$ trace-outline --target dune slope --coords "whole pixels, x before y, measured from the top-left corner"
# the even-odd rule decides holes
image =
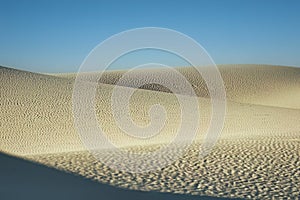
[[[245,64],[241,65],[219,65],[218,67],[222,76],[226,90],[227,99],[237,102],[281,107],[292,108],[300,108],[299,98],[300,100],[300,68],[280,66],[260,65],[248,65]],[[177,68],[178,71],[184,75],[193,87],[197,96],[202,97],[209,97],[209,92],[203,79],[195,69],[187,67],[185,68]],[[174,79],[168,69],[148,69],[146,70],[142,69],[129,74],[133,81],[144,75],[154,76],[164,78]],[[125,86],[129,86],[130,82],[119,84],[118,81],[126,71],[109,71],[105,73],[98,82],[110,84],[117,84]],[[168,92],[170,92],[167,88],[154,84],[148,84],[143,87],[144,89]],[[74,79],[77,74],[59,74],[58,76]],[[95,76],[95,73],[87,73],[87,76]],[[203,67],[204,70],[210,70],[209,67]]]
[[[177,69],[190,80],[196,91],[197,97],[184,96],[188,99],[196,98],[200,104],[201,114],[200,122],[201,124],[196,141],[182,159],[163,169],[143,174],[135,174],[114,170],[96,160],[86,149],[74,127],[74,117],[72,111],[72,97],[74,78],[74,74],[48,75],[39,74],[6,68],[0,68],[1,92],[0,105],[0,150],[7,153],[80,175],[104,183],[125,188],[148,191],[156,191],[187,194],[221,197],[261,199],[276,198],[297,198],[300,194],[300,170],[297,168],[300,164],[299,154],[300,142],[300,105],[298,100],[300,92],[300,70],[296,68],[269,66],[219,66],[225,83],[228,100],[224,128],[214,149],[205,159],[198,159],[199,146],[208,127],[211,113],[208,95],[205,85],[192,69],[187,68]],[[161,144],[167,144],[176,133],[180,120],[180,110],[175,95],[168,92],[165,88],[149,85],[137,90],[132,97],[130,104],[131,116],[136,123],[143,125],[149,123],[148,109],[155,103],[159,103],[165,107],[168,116],[165,127],[160,134],[147,141],[130,138],[118,129],[110,109],[110,103],[112,91],[123,72],[117,71],[107,73],[99,82],[96,99],[96,111],[99,122],[107,133],[108,138],[118,146],[130,151],[148,151]],[[168,78],[168,72],[157,70],[145,70],[133,75],[133,78],[140,73],[155,73],[155,75]],[[115,86],[127,92],[134,90],[126,85]],[[171,151],[177,151],[182,148],[182,144],[176,144]],[[116,152],[113,149],[108,151],[113,156]],[[96,75],[89,73],[87,77]],[[86,118],[87,125],[90,119]]]

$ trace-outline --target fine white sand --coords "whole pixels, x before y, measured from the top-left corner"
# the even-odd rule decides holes
[[[219,67],[226,88],[227,100],[227,112],[225,118],[224,128],[216,145],[212,152],[203,159],[199,159],[198,153],[202,138],[208,127],[211,113],[209,95],[203,79],[191,68],[177,68],[181,73],[189,80],[196,92],[196,96],[185,96],[185,98],[197,98],[201,106],[201,129],[199,129],[197,139],[183,158],[160,170],[139,174],[133,174],[112,169],[96,160],[86,149],[74,127],[74,120],[72,110],[72,96],[75,74],[40,74],[0,67],[0,85],[0,151],[44,164],[48,166],[74,173],[100,182],[131,189],[200,195],[220,197],[230,197],[255,199],[286,198],[294,199],[300,196],[300,161],[299,157],[300,137],[300,69],[289,67],[254,65],[225,65]],[[133,139],[124,134],[117,126],[110,110],[112,90],[124,71],[112,71],[105,73],[99,82],[96,99],[96,111],[99,122],[106,132],[107,136],[116,146],[131,151],[150,151],[160,145],[169,143],[176,133],[180,122],[180,108],[175,96],[165,88],[155,85],[148,85],[136,91],[130,101],[131,116],[136,123],[144,125],[150,122],[147,112],[151,105],[158,103],[164,106],[168,116],[165,126],[160,134],[148,140]],[[171,78],[166,70],[150,69],[136,72],[132,77],[133,81],[140,73],[147,73],[164,78]],[[127,83],[117,86],[128,92],[133,89]],[[175,152],[180,150],[183,144],[176,144],[171,150]],[[104,150],[113,155],[118,152],[112,150]],[[87,78],[96,74],[87,73]],[[87,125],[90,119],[86,118]]]

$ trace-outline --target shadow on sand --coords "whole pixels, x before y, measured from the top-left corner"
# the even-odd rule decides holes
[[[127,190],[88,180],[79,176],[70,174],[41,165],[0,153],[0,199],[3,200],[41,200],[39,199],[48,200],[84,200],[82,199],[90,200],[99,199],[112,200],[126,199],[131,200],[163,200],[176,200],[183,199],[181,200],[198,199],[224,199],[222,198],[216,198],[200,196],[181,195],[152,192],[146,192]]]

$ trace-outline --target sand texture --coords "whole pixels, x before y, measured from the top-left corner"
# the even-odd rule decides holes
[[[216,145],[210,154],[201,160],[198,156],[199,149],[209,125],[211,113],[211,105],[207,88],[202,78],[191,68],[177,68],[187,78],[195,90],[196,96],[181,94],[185,99],[196,99],[199,103],[201,110],[200,121],[201,127],[198,131],[195,141],[181,159],[168,166],[156,171],[139,174],[119,171],[111,168],[98,161],[87,150],[80,138],[75,128],[72,107],[72,97],[75,74],[41,74],[0,67],[0,85],[0,151],[15,156],[20,157],[58,169],[76,174],[103,183],[128,189],[218,197],[243,198],[250,199],[298,199],[300,194],[300,68],[276,66],[252,65],[220,65],[219,69],[223,78],[227,97],[227,108],[224,127]],[[167,115],[165,126],[160,134],[155,136],[148,140],[143,140],[132,138],[123,133],[118,127],[111,112],[111,96],[115,86],[126,93],[135,89],[130,87],[130,82],[118,84],[120,78],[125,71],[109,71],[99,80],[96,95],[96,114],[109,139],[117,146],[127,151],[146,152],[154,150],[160,146],[168,144],[175,135],[180,123],[180,109],[176,96],[167,89],[158,85],[150,84],[136,90],[130,101],[130,113],[134,122],[143,126],[149,123],[148,109],[154,104],[159,103],[165,108]],[[163,78],[172,78],[167,70],[151,69],[144,69],[132,74],[132,80],[136,80],[140,75],[150,74]],[[182,138],[183,143],[174,144],[169,153],[173,153],[185,147],[184,138]],[[119,153],[113,149],[99,149],[109,155],[114,155]],[[86,73],[86,82],[96,74],[92,73]],[[87,116],[85,124],[89,124],[90,120]],[[109,163],[115,161],[108,156]]]

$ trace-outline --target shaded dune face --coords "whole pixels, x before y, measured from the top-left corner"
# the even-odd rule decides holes
[[[300,94],[300,72],[299,68],[278,66],[258,65],[220,65],[218,67],[222,76],[226,90],[227,99],[233,101],[237,102],[272,106],[292,108],[300,108],[299,98]],[[202,77],[194,68],[187,67],[185,68],[175,68],[185,76],[192,86],[197,96],[208,98],[209,94],[206,84]],[[136,80],[142,75],[148,74],[150,76],[162,77],[161,79],[167,78],[176,81],[168,69],[155,69],[145,70],[141,69],[131,74],[132,80]],[[101,83],[110,84],[115,85],[126,71],[110,71],[103,74],[99,81]],[[140,88],[144,89],[166,92],[171,92],[168,88],[155,84],[147,84]],[[72,78],[76,76],[75,74],[62,74],[61,76]],[[122,82],[121,86],[131,86],[130,82],[126,83]],[[96,76],[92,73],[87,73],[87,76]],[[203,67],[204,71],[209,70],[209,67]]]
[[[133,174],[112,169],[95,159],[87,150],[75,129],[72,102],[73,85],[75,78],[75,74],[56,74],[50,75],[34,73],[0,67],[0,85],[0,150],[7,153],[80,175],[98,181],[125,188],[149,191],[153,190],[166,192],[199,195],[244,198],[297,198],[300,194],[299,150],[300,146],[300,69],[288,67],[253,65],[229,65],[219,67],[224,83],[228,100],[224,128],[215,147],[211,153],[203,159],[198,158],[199,149],[209,125],[211,113],[209,94],[206,85],[201,77],[191,68],[177,68],[187,78],[195,90],[196,96],[183,95],[187,99],[196,98],[200,106],[200,125],[195,142],[181,159],[160,170],[142,174]],[[133,121],[141,126],[145,126],[151,122],[148,113],[149,108],[158,102],[165,108],[167,115],[165,126],[160,134],[148,140],[134,139],[123,133],[116,124],[111,111],[111,97],[114,87],[121,88],[125,93],[134,90],[129,83],[116,86],[124,71],[109,71],[104,73],[98,84],[95,103],[97,119],[105,132],[106,136],[118,147],[127,151],[142,152],[154,151],[161,145],[168,144],[176,134],[180,123],[180,108],[175,95],[166,88],[156,84],[147,84],[136,90],[130,100],[130,113]],[[171,78],[167,70],[150,69],[136,72],[131,75],[133,80],[138,79],[141,73],[164,78]],[[175,144],[170,153],[178,151],[182,148],[184,144]],[[111,149],[102,149],[112,155],[119,153]],[[86,81],[96,75],[92,73],[86,73]],[[89,123],[91,119],[87,118],[85,123]]]

